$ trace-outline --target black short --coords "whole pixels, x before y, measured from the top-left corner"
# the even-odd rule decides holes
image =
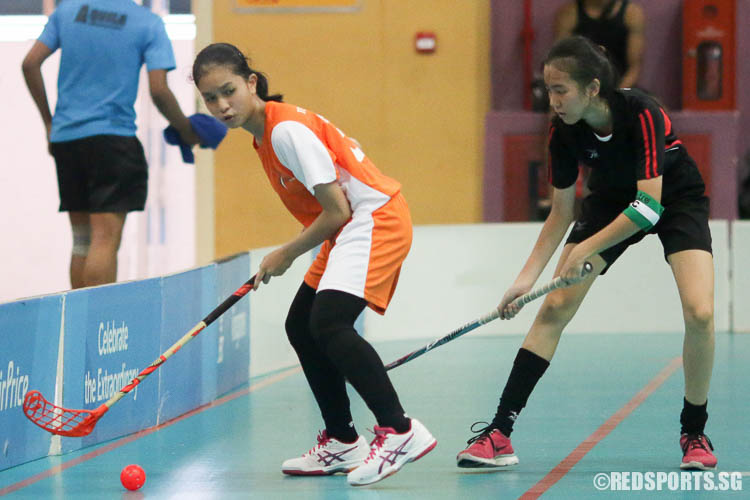
[[[629,246],[638,242],[648,234],[657,234],[662,242],[665,260],[669,255],[683,250],[698,249],[712,252],[712,241],[708,223],[709,217],[709,198],[701,195],[682,198],[668,205],[658,223],[647,233],[640,231],[629,238],[599,253],[607,264],[601,274],[605,272]],[[602,229],[610,223],[626,208],[627,204],[614,203],[592,193],[583,202],[581,216],[573,227],[566,243],[580,243]]]
[[[56,162],[60,202],[60,211],[100,212],[126,212],[143,210],[145,206],[148,182],[148,167],[142,146],[139,140],[132,136],[98,135],[70,141],[52,143],[52,153]]]

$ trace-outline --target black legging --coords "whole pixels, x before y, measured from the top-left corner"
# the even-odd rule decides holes
[[[319,293],[303,282],[298,291],[290,308],[285,325],[289,341],[296,351],[306,377],[319,406],[329,435],[349,442],[356,437],[357,433],[353,426],[345,380],[349,380],[375,416],[379,426],[393,427],[398,432],[406,432],[410,425],[380,358],[372,346],[359,335],[354,328],[354,323],[366,305],[366,301],[349,293],[333,290],[324,290]]]

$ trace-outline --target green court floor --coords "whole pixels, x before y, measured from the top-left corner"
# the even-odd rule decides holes
[[[311,449],[322,422],[300,369],[285,370],[253,381],[215,404],[159,428],[65,455],[43,459],[0,472],[0,495],[12,499],[281,499],[455,499],[548,498],[750,498],[750,390],[750,335],[717,334],[716,359],[708,409],[710,416],[706,431],[714,444],[719,462],[714,484],[720,487],[719,472],[740,472],[729,487],[743,486],[743,490],[705,491],[705,475],[692,479],[691,490],[665,482],[660,491],[598,490],[593,482],[599,473],[608,479],[650,475],[679,476],[679,413],[682,405],[681,334],[565,335],[551,365],[519,419],[512,437],[520,464],[510,469],[487,472],[469,471],[455,467],[455,456],[465,445],[472,422],[491,419],[522,337],[470,334],[390,372],[406,412],[422,421],[439,440],[434,451],[386,480],[366,488],[349,487],[343,475],[327,477],[287,477],[280,473],[280,462]],[[119,483],[119,471],[129,463],[139,463],[147,472],[147,484],[138,492],[126,492]],[[427,343],[422,340],[375,344],[385,363]],[[359,431],[369,438],[374,419],[356,394],[352,394],[353,413]]]

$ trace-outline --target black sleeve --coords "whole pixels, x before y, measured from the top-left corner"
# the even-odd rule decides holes
[[[665,118],[662,110],[657,104],[648,100],[643,102],[643,106],[634,110],[637,115],[633,123],[632,136],[634,142],[633,146],[636,153],[636,176],[637,180],[651,179],[662,175],[664,166],[665,134]]]
[[[566,188],[574,184],[578,177],[579,172],[577,159],[565,142],[561,129],[562,124],[555,120],[551,120],[549,128],[549,135],[548,142],[549,152],[548,173],[549,181],[555,188],[562,189]]]

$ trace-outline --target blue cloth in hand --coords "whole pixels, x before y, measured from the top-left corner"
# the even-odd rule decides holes
[[[216,149],[226,135],[228,128],[218,120],[209,115],[199,113],[191,115],[188,119],[194,131],[200,138],[200,147]],[[169,144],[179,146],[181,151],[182,157],[184,162],[194,164],[194,155],[190,145],[186,144],[182,141],[178,132],[174,127],[170,125],[164,129],[163,133],[165,141]]]

